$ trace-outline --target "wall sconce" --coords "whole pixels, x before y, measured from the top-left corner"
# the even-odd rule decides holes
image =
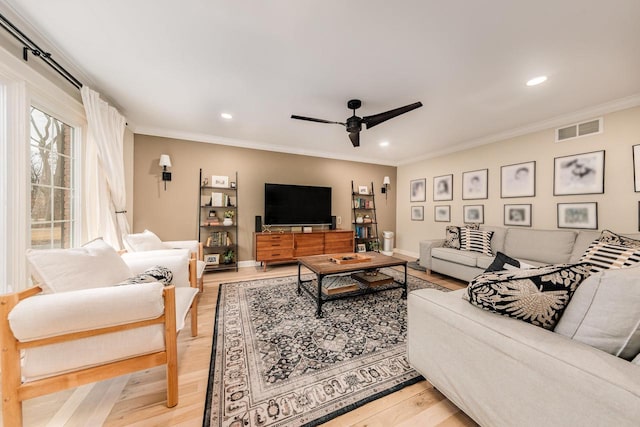
[[[385,198],[386,200],[388,196],[387,192],[388,194],[390,183],[390,178],[389,176],[385,176],[383,179],[383,186],[381,189],[381,193],[385,194]]]
[[[167,167],[171,167],[172,166],[171,161],[169,155],[163,154],[160,157],[159,165],[163,167],[162,178],[163,183],[164,181],[164,189],[166,192],[166,183],[167,181],[171,181],[171,172],[167,172]]]

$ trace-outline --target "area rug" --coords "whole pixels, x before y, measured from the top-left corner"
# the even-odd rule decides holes
[[[297,295],[297,276],[221,284],[218,298],[208,390],[203,425],[231,427],[317,425],[420,380],[421,376],[409,366],[406,357],[406,300],[401,298],[401,288],[323,304],[323,318],[315,319],[315,301],[305,294]],[[408,279],[409,291],[422,288],[447,289],[410,275]],[[401,281],[403,273],[388,268],[381,271]],[[303,278],[309,280],[315,276],[308,275]]]

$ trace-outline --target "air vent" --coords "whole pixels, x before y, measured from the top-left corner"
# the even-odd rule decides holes
[[[556,129],[556,142],[567,141],[565,140],[602,133],[603,118],[599,118],[583,122],[574,124],[561,128]]]

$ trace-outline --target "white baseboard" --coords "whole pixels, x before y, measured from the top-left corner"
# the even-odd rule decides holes
[[[418,259],[419,257],[419,252],[415,252],[394,248],[394,253],[396,253],[411,257]]]
[[[246,261],[240,261],[238,262],[238,266],[239,268],[248,267],[255,267],[260,266],[260,263],[255,261],[256,260],[248,260]]]

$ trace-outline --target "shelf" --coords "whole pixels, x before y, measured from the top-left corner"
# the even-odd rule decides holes
[[[366,226],[377,225],[377,222],[368,222],[360,223],[354,222],[351,224],[358,226]]]
[[[235,244],[230,244],[232,245],[212,246],[208,246],[204,245],[203,248],[204,249],[208,249],[214,252],[211,253],[214,253],[218,250],[225,251],[229,249],[235,249],[237,245]]]
[[[200,225],[200,227],[205,228],[234,228],[236,224],[228,225],[218,224],[220,225]]]
[[[378,238],[376,237],[360,238],[362,237],[355,237],[355,240],[367,241],[378,240]]]
[[[234,263],[226,264],[209,264],[205,267],[205,271],[212,271],[231,270],[236,270],[237,268],[237,264],[235,261]]]
[[[362,194],[355,192],[354,193],[353,191],[352,196],[359,196],[368,197],[372,197],[375,195],[373,194]]]
[[[235,209],[238,207],[236,206],[217,206],[205,205],[201,205],[201,208],[207,208],[224,209]]]
[[[361,210],[374,211],[377,209],[373,208],[353,208],[356,210]]]
[[[231,191],[237,191],[237,188],[225,187],[221,187],[205,186],[201,186],[200,189],[203,190],[222,190],[222,191],[226,190]]]

